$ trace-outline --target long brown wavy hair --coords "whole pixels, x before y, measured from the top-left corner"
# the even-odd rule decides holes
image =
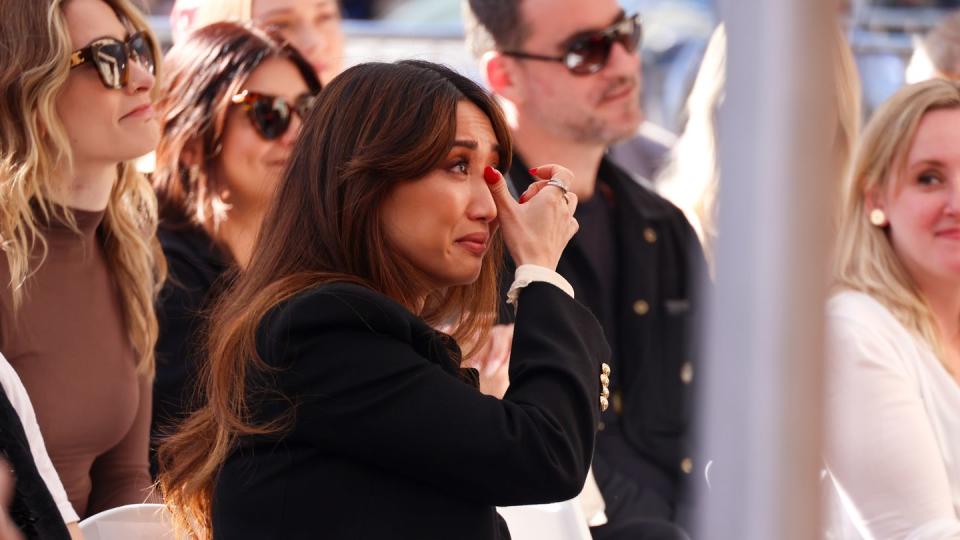
[[[309,63],[295,50],[255,27],[220,21],[193,31],[170,50],[164,64],[166,74],[157,108],[160,113],[162,134],[156,153],[156,167],[151,177],[159,202],[159,215],[164,227],[181,228],[196,226],[207,227],[215,233],[218,225],[226,218],[227,205],[221,198],[216,179],[210,173],[221,147],[221,141],[232,97],[239,92],[254,71],[268,58],[287,58],[298,71],[312,95],[320,92],[321,84]],[[189,163],[184,157],[189,150],[197,154],[195,162]]]
[[[38,223],[47,221],[54,213],[76,230],[75,218],[70,210],[53,204],[49,196],[61,187],[53,184],[55,171],[72,167],[71,145],[55,107],[55,102],[69,75],[72,46],[60,0],[3,0],[0,21],[0,243],[10,275],[10,282],[0,285],[10,287],[15,311],[23,301],[24,285],[46,258],[47,245]],[[166,263],[155,235],[157,223],[156,199],[148,182],[131,161],[117,164],[117,180],[113,187],[99,232],[112,276],[121,295],[124,318],[131,342],[138,356],[138,371],[150,377],[153,373],[153,356],[158,330],[153,301],[166,274]],[[149,36],[155,58],[160,58],[160,51],[145,19],[128,0],[105,0],[124,24]]]
[[[439,166],[452,147],[456,133],[458,102],[470,101],[487,114],[502,150],[500,169],[508,170],[512,148],[510,131],[497,104],[479,85],[443,66],[419,61],[405,61],[393,64],[377,63],[357,65],[338,76],[325,88],[304,126],[275,198],[260,231],[249,267],[222,297],[211,318],[202,388],[206,401],[159,450],[161,489],[182,530],[203,539],[211,536],[211,503],[217,474],[241,436],[283,433],[286,421],[255,425],[245,397],[256,390],[250,383],[268,369],[256,352],[255,333],[265,315],[280,303],[308,289],[339,280],[363,285],[393,298],[432,325],[450,324],[452,335],[459,343],[481,343],[495,320],[498,300],[498,270],[502,261],[502,242],[499,232],[493,238],[491,253],[484,259],[478,280],[472,284],[430,291],[421,272],[396,254],[390,245],[381,217],[381,205],[396,184],[421,178]]]

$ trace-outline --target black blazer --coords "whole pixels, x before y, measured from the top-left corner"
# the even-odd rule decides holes
[[[619,421],[625,438],[640,459],[649,464],[656,477],[631,479],[641,485],[672,484],[660,494],[672,505],[681,489],[691,410],[691,374],[696,364],[693,326],[697,305],[694,288],[705,269],[703,253],[695,233],[681,211],[670,202],[643,186],[607,157],[599,165],[597,196],[602,196],[612,203],[614,221],[617,232],[618,272],[616,317],[618,362],[611,378],[613,395],[608,413]],[[557,271],[572,284],[578,300],[594,311],[602,289],[579,238],[575,235],[560,258]],[[509,178],[517,193],[522,193],[533,181],[522,158],[515,154]],[[605,496],[609,495],[605,480],[618,465],[597,460],[595,465],[598,483]]]
[[[201,228],[172,229],[161,225],[158,235],[168,266],[168,278],[159,296],[156,307],[159,330],[158,340],[155,347],[156,365],[153,393],[153,406],[150,453],[151,475],[155,478],[157,474],[156,450],[163,438],[173,432],[182,420],[192,412],[200,363],[197,355],[202,349],[202,334],[207,310],[234,273],[230,256],[215,244],[212,238]]]
[[[551,284],[533,283],[521,293],[509,375],[512,383],[503,400],[482,395],[459,367],[456,344],[391,299],[358,285],[327,284],[301,294],[275,308],[262,322],[257,337],[259,355],[275,371],[249,379],[261,388],[248,394],[253,415],[262,422],[293,411],[291,427],[281,436],[244,439],[227,460],[216,482],[213,505],[213,536],[218,539],[483,539],[510,538],[493,506],[544,503],[572,498],[582,489],[590,462],[599,414],[599,365],[610,354],[600,327],[589,311]]]

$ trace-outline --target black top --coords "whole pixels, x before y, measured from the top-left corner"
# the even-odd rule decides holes
[[[599,165],[595,199],[606,202],[612,224],[615,272],[603,271],[606,261],[593,261],[595,256],[608,257],[594,243],[603,230],[587,221],[587,235],[578,233],[566,247],[556,270],[572,284],[577,298],[603,321],[617,353],[611,378],[611,405],[601,420],[614,429],[606,429],[597,436],[598,454],[594,463],[598,484],[608,503],[620,495],[611,491],[613,485],[635,484],[640,490],[651,489],[663,499],[669,515],[683,476],[681,469],[686,456],[685,439],[690,422],[690,378],[683,375],[692,368],[695,346],[692,342],[693,288],[705,264],[696,236],[680,209],[642,185],[629,174],[605,157]],[[515,192],[522,193],[533,180],[521,156],[515,154],[509,177]],[[608,300],[615,299],[612,321]]]
[[[7,462],[3,464],[11,470],[10,482],[15,482],[13,497],[9,509],[12,520],[26,539],[59,540],[69,540],[70,537],[60,512],[35,464],[27,438],[16,410],[9,400],[4,389],[0,386],[0,455]]]
[[[232,265],[230,256],[219,247],[202,228],[172,230],[161,226],[158,234],[168,265],[168,278],[161,292],[157,305],[159,332],[156,348],[156,371],[153,396],[153,417],[151,427],[151,473],[156,478],[157,468],[155,452],[160,439],[171,433],[178,423],[192,412],[199,363],[197,359],[206,310],[231,274],[228,270]]]
[[[511,385],[503,400],[481,394],[453,360],[460,355],[453,341],[386,296],[356,285],[336,283],[304,292],[269,312],[258,330],[258,352],[266,364],[278,370],[263,378],[266,387],[248,393],[249,404],[257,420],[266,421],[293,410],[292,426],[280,436],[244,439],[226,461],[214,487],[213,526],[215,539],[352,539],[481,540],[510,538],[493,506],[555,502],[571,498],[581,491],[590,464],[599,412],[599,364],[609,356],[599,325],[587,310],[551,284],[533,283],[521,292],[510,370]]]
[[[610,364],[614,372],[619,372],[617,348],[618,315],[617,310],[619,299],[617,294],[618,266],[617,233],[612,198],[605,184],[601,184],[592,198],[579,200],[574,216],[578,222],[578,245],[582,246],[588,267],[592,270],[598,289],[590,299],[592,311],[600,323],[611,347],[612,356]],[[617,379],[612,379],[610,390],[615,390]]]

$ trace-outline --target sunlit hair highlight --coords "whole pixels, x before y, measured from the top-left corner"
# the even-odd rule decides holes
[[[725,27],[722,23],[715,30],[710,39],[686,105],[687,120],[683,131],[672,151],[668,162],[655,181],[659,193],[682,209],[700,238],[711,269],[715,260],[714,248],[719,233],[717,225],[717,204],[720,179],[717,114],[724,101],[726,92],[727,42]],[[861,116],[860,81],[851,49],[838,24],[831,29],[833,59],[831,78],[835,88],[833,105],[836,118],[833,144],[838,161],[837,166],[844,178],[849,171],[854,146],[858,136]]]

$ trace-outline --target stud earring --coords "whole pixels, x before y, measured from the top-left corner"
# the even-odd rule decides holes
[[[887,225],[887,219],[884,212],[878,208],[874,208],[869,214],[869,220],[871,224],[877,227],[883,227]]]

